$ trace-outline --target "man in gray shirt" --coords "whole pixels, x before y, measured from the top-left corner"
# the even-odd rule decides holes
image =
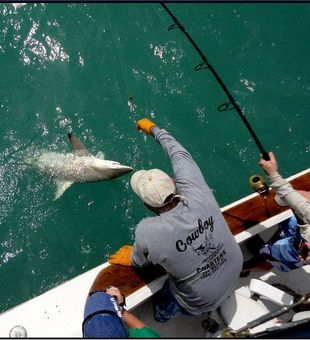
[[[143,219],[136,228],[135,239],[131,254],[132,264],[137,267],[159,264],[165,269],[169,277],[162,290],[157,295],[155,310],[155,319],[164,323],[181,312],[192,315],[199,315],[215,309],[231,294],[239,277],[243,261],[242,253],[229,228],[213,195],[205,181],[199,168],[187,150],[182,147],[167,131],[158,127],[148,119],[143,119],[137,122],[137,127],[156,139],[167,153],[172,163],[174,175],[173,181],[167,174],[157,169],[141,170],[135,173],[131,179],[131,186],[144,202],[145,206],[157,214],[157,216]]]

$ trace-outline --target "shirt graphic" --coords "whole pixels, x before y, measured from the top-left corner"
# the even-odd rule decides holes
[[[200,256],[204,259],[197,269],[197,274],[199,274],[201,279],[205,278],[211,275],[217,271],[227,260],[226,253],[223,242],[215,243],[213,238],[214,224],[214,220],[212,215],[203,222],[200,218],[198,221],[198,225],[196,229],[188,234],[185,240],[178,240],[176,243],[176,248],[179,252],[183,252],[188,250],[192,250],[199,256]]]

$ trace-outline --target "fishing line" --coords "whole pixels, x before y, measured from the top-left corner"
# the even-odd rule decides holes
[[[170,31],[175,28],[179,28],[184,34],[194,48],[198,53],[202,59],[202,63],[198,64],[195,68],[195,71],[199,71],[203,69],[209,69],[214,76],[225,93],[229,100],[229,101],[222,104],[218,107],[218,111],[222,112],[225,111],[235,109],[239,115],[255,142],[265,160],[269,160],[270,159],[268,154],[263,147],[262,143],[261,143],[252,127],[246,118],[244,113],[236,102],[234,98],[225,85],[222,80],[213,67],[209,62],[201,50],[189,34],[181,24],[164,3],[161,3],[162,6],[169,15],[175,23],[169,26],[168,31]]]

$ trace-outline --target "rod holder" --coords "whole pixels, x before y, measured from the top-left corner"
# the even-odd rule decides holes
[[[269,195],[269,187],[263,177],[255,174],[249,178],[249,182],[254,191],[258,193],[262,196],[266,196]]]

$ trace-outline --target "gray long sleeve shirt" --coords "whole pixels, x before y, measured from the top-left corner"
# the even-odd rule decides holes
[[[140,267],[150,264],[159,264],[166,270],[169,276],[173,292],[179,304],[192,314],[197,315],[216,309],[233,290],[240,273],[242,266],[243,260],[241,251],[230,230],[211,191],[205,181],[199,168],[189,153],[171,136],[165,130],[155,127],[152,131],[155,137],[167,153],[172,163],[176,184],[177,194],[184,196],[175,208],[158,216],[143,219],[138,225],[136,229],[132,258],[134,265]]]
[[[280,198],[284,200],[286,203],[294,212],[303,223],[298,224],[302,236],[308,241],[310,241],[310,201],[306,199],[306,198],[293,188],[291,184],[286,181],[279,173],[275,173],[268,177],[270,181],[270,185]]]

